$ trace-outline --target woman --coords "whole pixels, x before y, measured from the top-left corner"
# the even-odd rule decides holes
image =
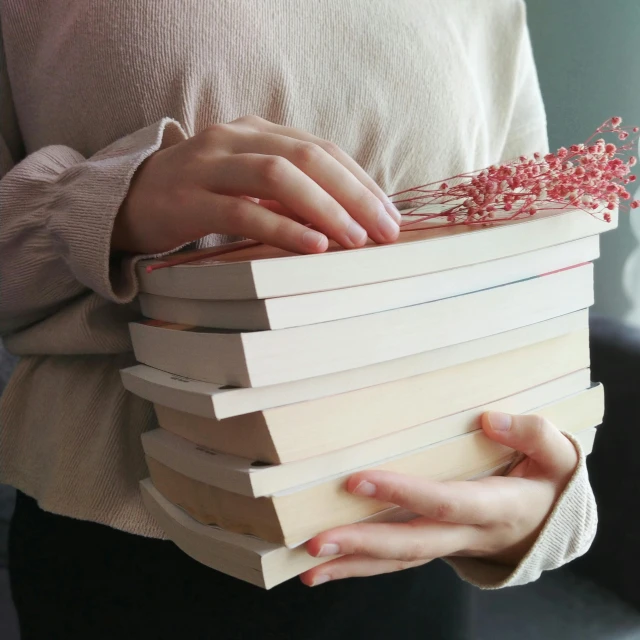
[[[1,402],[0,479],[20,489],[11,533],[10,571],[23,638],[240,638],[256,632],[274,638],[465,637],[462,582],[437,557],[446,557],[463,578],[487,588],[523,583],[587,550],[595,530],[595,508],[579,446],[555,427],[532,417],[484,416],[486,434],[526,454],[508,477],[465,483],[429,483],[398,475],[364,472],[350,479],[349,490],[407,506],[423,516],[411,524],[351,526],[324,533],[308,543],[308,553],[345,555],[267,593],[196,564],[171,545],[142,505],[137,482],[147,475],[139,435],[155,424],[149,404],[124,392],[117,371],[132,362],[126,322],[136,317],[134,264],[143,256],[174,251],[189,242],[222,243],[229,236],[245,236],[303,253],[324,251],[330,238],[349,248],[398,238],[398,214],[383,194],[546,148],[546,125],[521,0],[405,0],[296,3],[291,0],[174,2],[153,0],[107,3],[96,0],[0,0],[3,41],[1,133],[0,327],[9,349],[22,357]]]

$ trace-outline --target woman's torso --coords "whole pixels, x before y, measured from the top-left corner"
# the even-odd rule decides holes
[[[529,151],[532,140],[544,145],[544,115],[536,87],[525,86],[532,78],[522,0],[367,0],[299,2],[292,0],[243,0],[103,2],[99,0],[0,0],[0,19],[13,107],[8,94],[1,96],[6,144],[17,159],[48,145],[66,145],[88,157],[123,136],[167,116],[177,119],[190,135],[213,123],[253,114],[333,140],[358,161],[387,193],[491,164],[510,150]],[[45,509],[148,535],[162,535],[143,508],[136,482],[147,474],[138,436],[155,422],[148,404],[123,392],[117,370],[131,361],[127,322],[138,314],[135,306],[119,307],[88,291],[50,317],[7,338],[7,347],[25,356],[1,401],[0,466],[3,480],[38,498]],[[17,126],[10,127],[14,110]],[[528,140],[520,134],[535,132]]]

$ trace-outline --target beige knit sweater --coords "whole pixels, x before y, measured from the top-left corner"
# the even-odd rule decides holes
[[[37,498],[43,509],[148,536],[164,535],[142,505],[137,482],[147,475],[139,435],[154,425],[151,405],[123,391],[118,371],[133,362],[126,322],[137,316],[133,260],[115,261],[110,256],[110,229],[137,165],[156,149],[190,136],[210,124],[252,114],[309,131],[337,143],[363,166],[387,193],[546,148],[546,125],[521,0],[320,0],[304,2],[293,0],[135,0],[115,3],[96,0],[0,0],[0,135],[0,330],[10,351],[23,356],[0,404],[0,479]],[[586,551],[592,540],[597,519],[582,454],[579,466],[529,556],[515,569],[498,569],[478,560],[455,560],[455,567],[465,578],[487,587],[524,583]]]

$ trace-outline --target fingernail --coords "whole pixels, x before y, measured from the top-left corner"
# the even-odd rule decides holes
[[[385,239],[390,240],[395,240],[399,232],[399,225],[385,210],[380,212],[378,219],[378,230]]]
[[[376,485],[370,482],[366,481],[362,481],[357,485],[353,491],[353,494],[364,496],[374,496],[377,489]]]
[[[367,233],[364,228],[354,221],[351,221],[347,229],[347,236],[350,242],[356,247],[362,246],[366,241],[367,237]]]
[[[489,412],[488,416],[488,420],[491,426],[494,431],[506,431],[510,429],[512,423],[512,419],[510,415],[504,413],[498,412]]]
[[[340,553],[340,549],[338,544],[332,543],[327,543],[322,545],[318,554],[317,553],[317,557],[323,557],[336,555]]]
[[[314,587],[321,584],[328,582],[331,578],[327,575],[325,574],[321,574],[317,576],[316,576],[313,581],[311,585],[312,586]]]
[[[302,238],[302,242],[305,248],[312,250],[319,250],[324,243],[326,239],[324,235],[318,232],[312,230],[308,230],[303,233]]]
[[[389,214],[396,222],[396,223],[400,224],[402,220],[402,216],[394,204],[388,199],[386,199],[384,205],[386,210]]]

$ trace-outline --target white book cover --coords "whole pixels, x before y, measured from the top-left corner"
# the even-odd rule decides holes
[[[549,340],[574,332],[588,329],[588,311],[584,309],[536,323],[477,339],[454,344],[449,346],[346,371],[295,381],[261,387],[235,387],[206,382],[170,373],[144,365],[137,365],[121,370],[122,383],[127,390],[151,402],[207,418],[223,419],[268,409],[321,398],[383,384],[449,367]]]
[[[147,272],[146,267],[164,261],[160,259],[139,262],[137,274],[142,292],[171,297],[205,299],[261,299],[336,289],[404,278],[502,258],[599,234],[615,228],[617,224],[617,212],[612,212],[612,221],[608,223],[584,211],[572,209],[550,209],[530,218],[505,222],[490,227],[441,226],[432,230],[403,232],[396,243],[385,245],[370,245],[356,250],[340,250],[334,245],[324,254],[296,255],[264,245],[243,249],[198,262],[178,265]]]
[[[551,274],[455,297],[369,315],[274,331],[236,332],[168,324],[153,320],[129,324],[136,359],[143,363],[172,373],[210,382],[247,387],[257,387],[303,379],[374,364],[498,333],[589,307],[593,302],[593,264],[586,264]]]
[[[599,235],[585,238],[512,256],[447,270],[406,278],[340,289],[258,300],[205,300],[170,297],[141,293],[139,297],[142,311],[146,317],[169,322],[224,329],[247,330],[279,329],[320,323],[400,308],[460,295],[533,277],[595,260],[599,255]]]

